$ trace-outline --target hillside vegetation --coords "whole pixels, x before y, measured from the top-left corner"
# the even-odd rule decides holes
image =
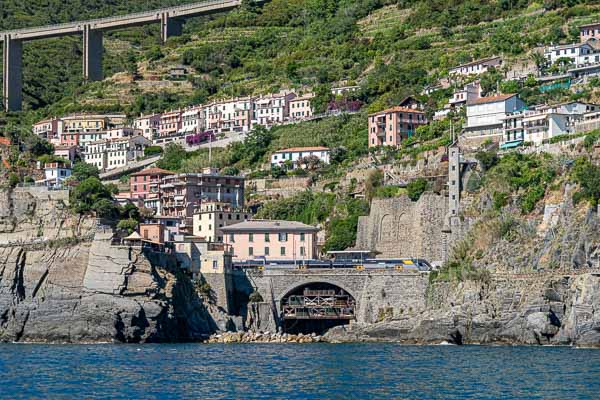
[[[105,75],[109,77],[119,72],[118,78],[99,83],[83,84],[81,77],[81,40],[74,37],[27,43],[25,47],[25,98],[29,112],[20,115],[14,122],[26,124],[42,116],[80,110],[121,110],[134,114],[207,101],[211,98],[271,92],[281,88],[314,89],[320,95],[321,107],[326,104],[328,87],[340,81],[361,84],[361,91],[354,95],[374,110],[394,104],[407,95],[416,93],[446,75],[449,67],[476,58],[502,53],[510,59],[529,60],[528,51],[541,45],[575,39],[577,25],[600,18],[600,7],[593,1],[556,0],[541,2],[518,0],[486,1],[482,0],[450,1],[336,0],[274,0],[259,8],[249,2],[231,13],[196,19],[185,25],[185,34],[160,47],[157,26],[108,33],[106,38]],[[49,1],[24,1],[4,1],[0,16],[0,30],[124,13],[182,3],[173,1],[50,1],[53,13],[48,13]],[[192,70],[187,82],[171,82],[167,85],[148,84],[148,77],[163,79],[168,66],[184,63]],[[521,91],[528,99],[539,100],[541,95],[534,85],[521,87],[512,85],[509,89]],[[427,100],[431,110],[444,101],[443,92]],[[491,76],[484,80],[488,88],[496,87],[498,77]],[[543,96],[568,96],[564,93],[550,93]]]

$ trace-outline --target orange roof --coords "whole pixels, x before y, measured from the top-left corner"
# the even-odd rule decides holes
[[[497,102],[506,100],[516,95],[517,94],[504,94],[506,95],[501,95],[486,97],[479,98],[471,101],[467,104],[470,105],[483,104]]]
[[[10,139],[2,137],[0,137],[0,145],[10,146],[11,144],[11,143]]]
[[[274,153],[290,152],[294,152],[315,151],[329,151],[329,148],[325,147],[315,146],[317,147],[296,147],[279,150]]]
[[[170,171],[155,167],[153,168],[149,168],[130,175],[131,176],[135,176],[154,175],[172,175],[176,173]]]
[[[424,114],[424,112],[419,110],[408,108],[407,107],[395,106],[375,113],[369,114],[372,115],[377,115],[385,113],[398,112],[415,113],[420,114]]]
[[[4,168],[10,169],[11,167],[7,160],[5,159],[2,160],[4,166],[6,167]]]

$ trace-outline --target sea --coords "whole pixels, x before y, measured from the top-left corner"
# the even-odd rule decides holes
[[[410,346],[386,343],[350,344],[319,344],[158,344],[128,345],[122,344],[66,345],[0,344],[0,399],[319,399],[600,399],[600,350],[564,347],[480,346]]]

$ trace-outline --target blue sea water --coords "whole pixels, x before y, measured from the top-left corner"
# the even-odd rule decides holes
[[[53,398],[120,399],[345,399],[600,399],[600,350],[559,347],[409,346],[391,344],[248,344],[226,345],[180,344],[143,345],[35,345],[8,344],[0,346],[0,399]]]

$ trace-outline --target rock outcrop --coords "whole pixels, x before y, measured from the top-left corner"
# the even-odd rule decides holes
[[[218,326],[187,276],[177,271],[175,260],[164,254],[143,252],[140,247],[116,246],[112,245],[112,231],[96,227],[95,220],[75,217],[70,214],[63,201],[52,197],[38,198],[21,193],[2,194],[0,206],[11,205],[3,211],[1,230],[5,240],[0,245],[0,341],[59,342],[82,342],[115,341],[127,342],[190,341],[203,340],[217,330]]]
[[[408,343],[440,343],[445,342],[457,344],[477,343],[482,344],[544,344],[590,346],[600,346],[600,274],[584,273],[575,275],[560,275],[562,274],[495,277],[489,282],[440,283],[432,286],[430,304],[424,312],[371,324],[357,324],[334,328],[325,335],[327,341],[396,341]]]

